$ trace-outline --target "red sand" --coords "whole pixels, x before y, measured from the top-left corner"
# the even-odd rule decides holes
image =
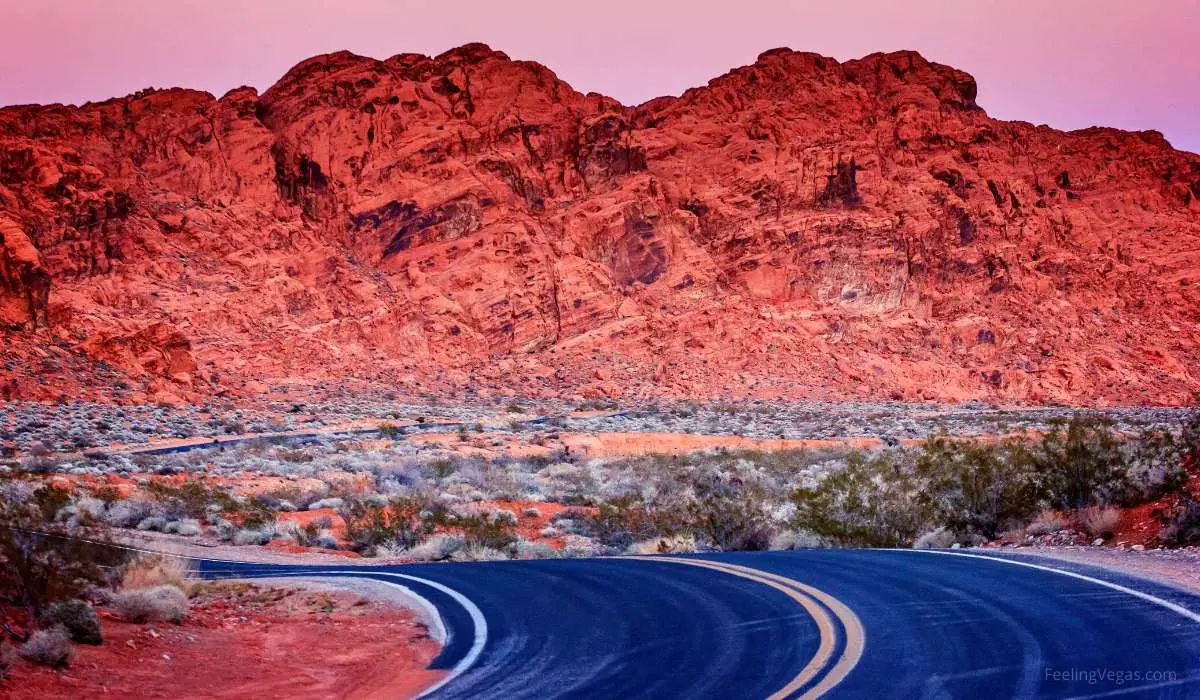
[[[118,621],[102,610],[103,646],[75,645],[76,658],[69,668],[58,671],[19,661],[8,680],[0,683],[0,699],[120,697],[124,700],[148,698],[286,698],[296,700],[327,698],[411,698],[442,675],[426,668],[439,649],[410,611],[379,604],[363,604],[355,594],[339,593],[286,592],[282,589],[253,589],[243,586],[244,594],[215,595],[196,602],[184,624],[135,625]]]

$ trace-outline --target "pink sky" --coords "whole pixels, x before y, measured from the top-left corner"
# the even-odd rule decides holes
[[[0,104],[79,102],[126,94],[145,87],[187,86],[220,94],[243,83],[265,89],[294,64],[313,54],[343,49],[380,58],[403,52],[435,53],[471,41],[482,41],[517,58],[541,61],[579,90],[603,92],[631,105],[662,94],[676,94],[755,58],[762,50],[782,46],[848,59],[883,50],[911,49],[974,74],[980,85],[979,102],[995,117],[1030,121],[1070,129],[1098,124],[1131,129],[1159,129],[1175,146],[1200,153],[1200,4],[1194,0],[904,0],[809,1],[545,0],[459,2],[441,0],[0,0]]]

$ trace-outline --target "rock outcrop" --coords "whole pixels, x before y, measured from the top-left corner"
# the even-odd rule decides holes
[[[180,89],[145,92],[84,107],[36,106],[0,109],[0,320],[6,357],[0,375],[7,396],[101,395],[120,398],[252,393],[279,383],[311,385],[350,378],[416,392],[565,396],[882,398],[1092,403],[1178,403],[1200,390],[1200,156],[1173,150],[1160,134],[1097,128],[1074,132],[992,119],[978,106],[972,76],[905,51],[845,62],[780,48],[695,90],[632,107],[572,89],[547,69],[474,43],[433,58],[406,53],[381,61],[344,52],[307,59],[262,95],[243,87],[221,97]]]

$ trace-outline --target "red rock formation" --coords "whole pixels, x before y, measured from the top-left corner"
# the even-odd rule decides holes
[[[1071,133],[989,118],[977,105],[973,78],[907,51],[846,62],[780,49],[680,96],[631,107],[573,90],[547,69],[474,44],[432,58],[404,53],[381,62],[343,52],[301,62],[263,95],[244,87],[219,98],[188,90],[150,91],[85,107],[17,107],[0,110],[0,283],[6,352],[18,359],[0,370],[14,396],[74,394],[121,379],[134,392],[190,395],[350,377],[417,391],[461,390],[551,395],[848,397],[1157,403],[1187,401],[1200,384],[1200,157],[1172,149],[1160,135],[1095,128]],[[77,370],[48,377],[33,352],[51,340]],[[85,369],[99,359],[115,373]]]

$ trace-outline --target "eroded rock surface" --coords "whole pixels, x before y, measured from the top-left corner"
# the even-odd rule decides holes
[[[0,109],[0,325],[6,355],[0,376],[8,397],[41,398],[81,395],[176,397],[260,392],[273,383],[318,383],[348,377],[420,391],[591,397],[720,396],[1184,403],[1200,385],[1200,156],[1173,150],[1160,134],[1096,128],[1072,132],[992,119],[978,106],[972,77],[905,51],[845,62],[780,48],[680,96],[629,108],[601,95],[582,95],[545,68],[474,43],[433,58],[406,53],[381,61],[344,52],[305,60],[262,95],[243,87],[220,98],[187,89],[149,91],[84,107],[38,106]]]

